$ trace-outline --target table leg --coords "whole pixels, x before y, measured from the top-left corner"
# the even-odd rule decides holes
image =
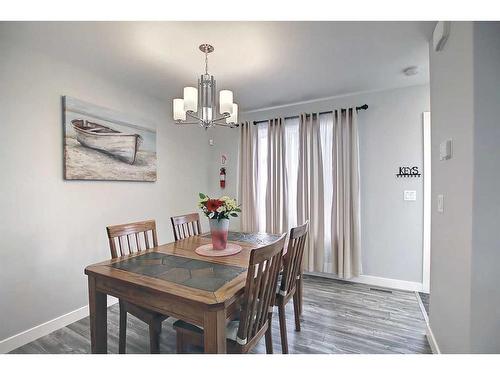
[[[226,353],[226,314],[225,309],[220,309],[222,310],[208,311],[205,312],[204,321],[204,349],[205,353]]]
[[[96,281],[94,276],[88,276],[89,292],[90,327],[91,343],[91,352],[94,354],[103,353],[107,353],[107,294],[96,291]]]

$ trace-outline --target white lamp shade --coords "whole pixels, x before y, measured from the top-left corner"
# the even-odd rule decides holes
[[[173,116],[174,120],[180,120],[185,121],[186,119],[186,113],[184,110],[184,101],[183,99],[175,98],[177,99],[173,99]]]
[[[223,114],[227,113],[232,114],[233,106],[233,92],[229,90],[221,90],[219,94],[219,101],[220,113]]]
[[[232,113],[230,117],[226,118],[226,123],[237,123],[238,119],[238,105],[235,103],[233,103],[232,109]]]
[[[192,87],[185,87],[184,90],[184,111],[190,111],[197,112],[198,106],[198,91],[196,88]]]

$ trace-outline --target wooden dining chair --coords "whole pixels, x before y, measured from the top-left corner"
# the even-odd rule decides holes
[[[300,319],[302,299],[302,262],[304,250],[308,232],[309,221],[304,224],[291,229],[288,239],[288,244],[286,253],[283,258],[283,271],[281,275],[280,283],[275,302],[278,307],[282,353],[287,355],[288,349],[285,309],[286,304],[293,298],[295,323],[295,330],[300,332]]]
[[[172,227],[175,241],[176,241],[192,236],[201,234],[200,218],[198,213],[191,213],[189,214],[171,217]]]
[[[269,355],[273,352],[271,328],[272,314],[276,296],[276,287],[279,273],[281,268],[286,234],[284,234],[275,242],[251,251],[244,293],[241,302],[241,306],[238,319],[229,322],[226,327],[227,349],[229,353],[246,353],[252,349],[265,334],[266,351]],[[173,324],[177,334],[177,353],[184,353],[187,344],[203,347],[204,339],[204,328],[179,320]]]
[[[112,258],[116,258],[122,256],[139,252],[158,246],[156,224],[154,220],[144,221],[120,225],[108,226],[107,231]],[[120,299],[119,302],[120,315],[119,332],[119,354],[126,353],[126,341],[127,313],[130,313],[142,321],[148,324],[149,328],[150,342],[150,353],[159,353],[159,339],[162,323],[168,316],[163,315]]]

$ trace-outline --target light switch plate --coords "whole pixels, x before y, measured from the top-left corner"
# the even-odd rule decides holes
[[[444,196],[443,194],[439,194],[438,196],[437,194],[437,212],[440,213],[444,213]]]
[[[416,201],[416,191],[414,190],[405,190],[404,193],[404,200],[407,201]]]
[[[448,139],[440,143],[439,152],[441,162],[442,161],[451,159],[452,155],[452,139]]]

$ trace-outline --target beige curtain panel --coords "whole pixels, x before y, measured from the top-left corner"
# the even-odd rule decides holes
[[[309,220],[309,234],[307,243],[305,249],[304,267],[306,270],[324,272],[324,217],[323,164],[321,152],[319,118],[319,114],[300,115],[299,132],[299,150],[298,167],[297,190],[297,221],[299,225]]]
[[[246,232],[258,232],[258,227],[257,219],[258,219],[256,206],[257,202],[257,154],[258,156],[256,130],[251,122],[240,123],[240,146],[239,169],[239,197],[242,211],[240,216],[241,218],[241,229]]]
[[[286,206],[287,188],[285,159],[286,161],[284,139],[285,137],[283,119],[279,118],[269,120],[267,130],[267,175],[266,200],[266,232],[279,234],[288,230]]]
[[[361,273],[360,221],[359,152],[359,143],[357,117],[356,108],[350,108],[346,110],[334,110],[333,115],[333,153],[332,157],[333,165],[334,192],[332,210],[332,217],[331,236],[333,253],[338,276],[346,279],[357,276]]]
[[[359,159],[357,114],[355,108],[333,110],[326,118],[319,114],[303,114],[299,116],[298,131],[298,155],[296,180],[292,180],[290,170],[287,170],[286,159],[296,151],[296,143],[286,143],[286,121],[281,118],[269,120],[264,133],[267,147],[267,157],[259,154],[258,127],[248,123],[242,124],[240,144],[240,198],[242,206],[241,225],[243,231],[257,231],[259,227],[257,207],[258,163],[266,158],[265,163],[260,163],[261,167],[266,168],[265,201],[259,212],[265,209],[265,231],[271,233],[282,233],[290,229],[289,217],[296,217],[298,226],[309,220],[310,229],[304,257],[304,270],[315,272],[331,272],[342,278],[351,278],[361,274]],[[290,192],[295,189],[296,184],[296,203],[287,204]]]

